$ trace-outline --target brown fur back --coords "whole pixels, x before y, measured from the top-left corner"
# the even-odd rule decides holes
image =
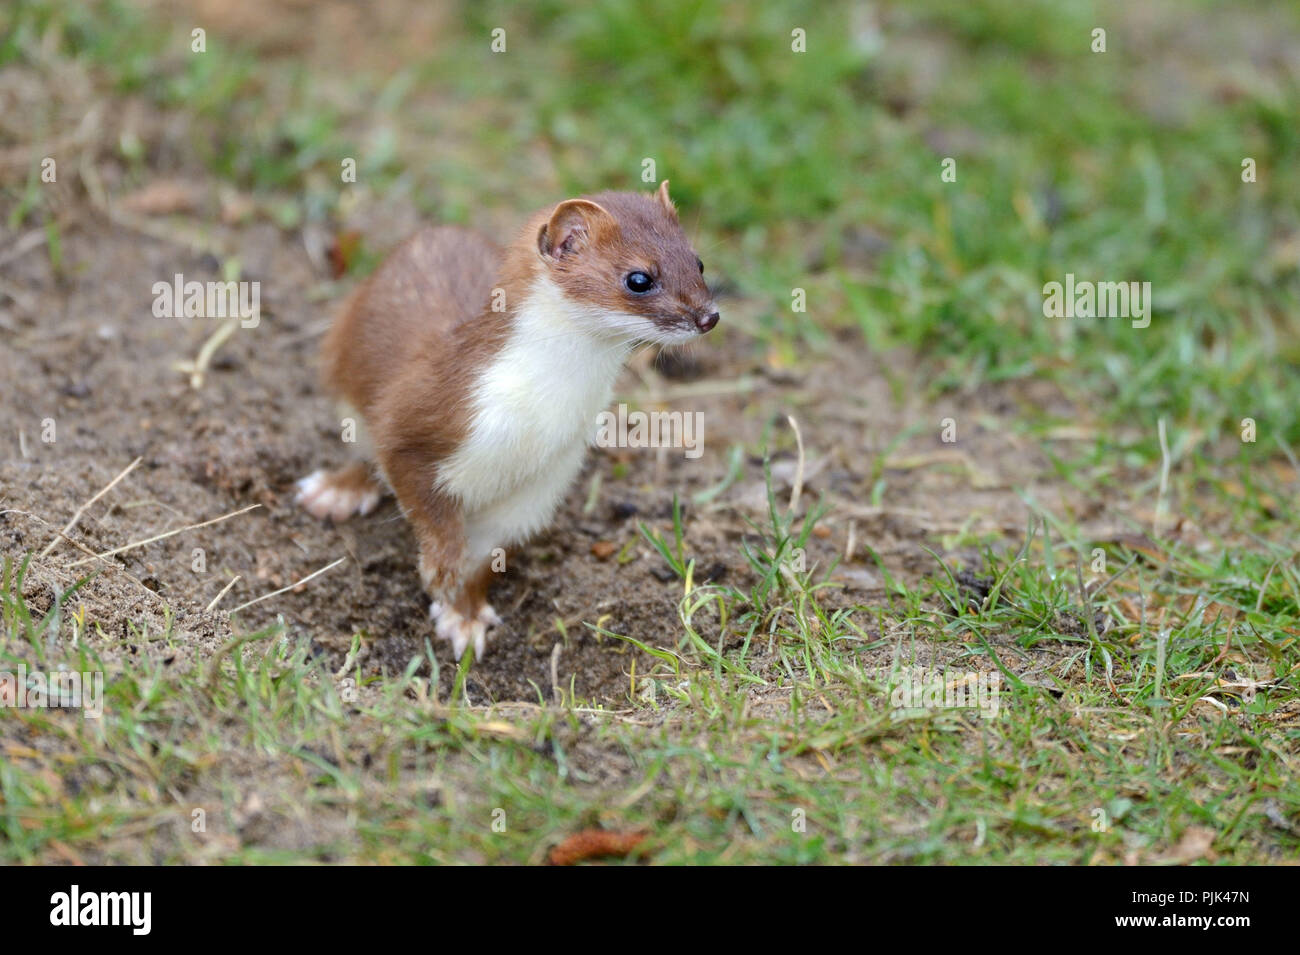
[[[331,389],[365,415],[371,412],[382,386],[392,381],[394,370],[418,353],[441,352],[455,338],[458,327],[479,317],[489,300],[503,251],[497,245],[472,231],[451,227],[424,228],[397,247],[382,265],[349,297],[323,343],[325,380]]]

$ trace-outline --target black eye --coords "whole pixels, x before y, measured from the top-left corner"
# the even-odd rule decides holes
[[[704,266],[701,260],[697,258],[697,264],[699,268],[700,273],[703,274],[704,270]]]
[[[650,291],[654,285],[654,280],[647,273],[640,271],[634,271],[627,274],[624,281],[627,289],[635,294],[644,294]]]

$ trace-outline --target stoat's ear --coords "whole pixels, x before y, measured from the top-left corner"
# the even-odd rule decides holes
[[[668,213],[675,219],[677,218],[677,210],[670,198],[668,189],[669,181],[665,179],[660,185],[656,193],[655,197]]]
[[[548,222],[538,232],[538,247],[541,254],[558,259],[566,254],[576,252],[616,227],[615,218],[598,203],[582,199],[571,199],[558,204]]]

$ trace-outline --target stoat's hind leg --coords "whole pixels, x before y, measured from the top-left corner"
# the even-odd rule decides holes
[[[364,515],[373,510],[383,498],[386,488],[368,464],[358,462],[333,471],[319,470],[298,481],[295,502],[318,518],[340,522],[355,514]]]

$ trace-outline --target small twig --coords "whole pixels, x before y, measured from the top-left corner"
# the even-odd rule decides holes
[[[342,680],[352,668],[355,663],[361,647],[360,638],[354,638],[351,646],[340,669],[334,675],[334,680]]]
[[[1165,509],[1165,498],[1168,482],[1170,463],[1165,421],[1162,417],[1158,422],[1158,434],[1162,457],[1159,491],[1153,525],[1152,539],[1158,539]]]
[[[1100,639],[1096,626],[1094,605],[1084,580],[1082,551],[1076,553],[1076,562],[1077,580],[1080,598],[1092,647],[1100,651],[1105,665],[1105,676],[1108,687],[1114,695],[1118,692],[1114,684],[1112,676],[1112,665],[1110,656]],[[1044,531],[1046,535],[1047,525],[1044,521]]]
[[[799,425],[793,416],[788,415],[787,419],[795,434],[798,452],[797,465],[792,487],[788,512],[793,513],[797,506],[802,492],[805,468],[805,452]]]
[[[561,703],[563,699],[563,693],[558,681],[558,665],[560,656],[562,649],[562,642],[557,642],[553,648],[550,657],[550,672],[553,695],[553,702],[557,704]]]
[[[196,358],[192,361],[185,360],[176,362],[174,367],[179,371],[190,374],[190,387],[197,391],[202,387],[212,358],[220,346],[233,335],[238,325],[238,320],[225,321],[213,331],[202,345]]]
[[[1167,644],[1169,637],[1169,631],[1157,628],[1156,636],[1157,648],[1155,671],[1155,698],[1161,698],[1163,680],[1164,680],[1167,655]]]
[[[240,580],[242,575],[235,575],[227,584],[213,599],[206,607],[204,613],[212,613],[216,606],[229,590]]]
[[[72,518],[38,556],[40,560],[48,556],[57,545],[61,539],[65,539],[67,535],[77,523],[87,509],[102,497],[122,480],[137,466],[141,463],[143,457],[137,457],[108,484],[77,509]]]
[[[349,558],[344,556],[296,582],[269,593],[253,599],[232,609],[229,613],[230,616],[243,609],[291,590],[309,581],[344,562]]]
[[[118,572],[150,598],[159,602],[166,606],[166,601],[161,595],[147,587],[140,581],[129,573],[122,566],[109,563],[105,569]],[[86,554],[92,559],[97,559],[95,552],[81,542],[59,533],[69,544]],[[50,526],[48,521],[36,514],[16,509],[2,510],[0,515],[15,513],[29,517],[45,525]],[[66,568],[51,564],[48,568],[52,574],[56,574],[66,572]],[[39,561],[40,558],[38,554],[34,559]]]
[[[242,514],[262,506],[261,504],[254,504],[240,510],[203,522],[191,525],[167,532],[108,551],[94,555],[93,557],[73,562],[67,566],[71,567],[90,562],[95,559],[102,559],[164,539],[174,536],[183,532],[208,526]]]

